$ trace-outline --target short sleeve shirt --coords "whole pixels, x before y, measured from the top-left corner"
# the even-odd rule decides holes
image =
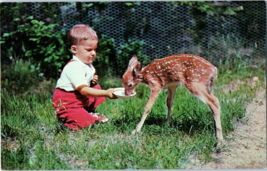
[[[60,77],[57,82],[56,88],[58,88],[62,89],[66,91],[73,91],[77,89],[80,85],[87,85],[89,88],[90,84],[91,80],[92,80],[95,73],[95,69],[92,64],[87,65],[87,64],[84,63],[75,56],[73,56],[73,58],[71,62],[70,62],[64,67]]]

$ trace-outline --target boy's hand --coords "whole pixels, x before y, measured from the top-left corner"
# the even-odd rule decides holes
[[[98,75],[94,75],[92,81],[91,79],[91,84],[94,85],[96,84],[98,79]]]
[[[106,90],[108,92],[108,96],[107,97],[111,99],[117,99],[117,97],[112,93],[116,91],[112,88],[110,88]]]

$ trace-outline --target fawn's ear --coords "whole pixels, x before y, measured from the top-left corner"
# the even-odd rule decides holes
[[[138,61],[136,56],[134,55],[129,62],[128,69],[129,70],[133,71],[138,72],[141,70],[141,63]]]
[[[136,56],[134,55],[130,60],[128,65],[128,69],[132,70],[134,68],[138,61]]]
[[[142,67],[140,62],[137,62],[136,66],[133,68],[133,76],[137,76],[141,70]]]

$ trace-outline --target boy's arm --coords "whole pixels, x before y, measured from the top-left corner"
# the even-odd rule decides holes
[[[111,99],[116,99],[117,97],[113,94],[114,90],[114,89],[111,88],[107,90],[103,90],[95,89],[91,88],[86,85],[81,85],[76,88],[83,96],[99,97],[107,97]]]

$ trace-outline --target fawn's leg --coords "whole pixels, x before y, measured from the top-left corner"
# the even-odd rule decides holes
[[[217,140],[221,140],[223,139],[221,123],[220,114],[220,106],[218,98],[211,93],[207,87],[207,86],[197,83],[193,83],[189,86],[187,86],[187,87],[191,93],[197,97],[209,106],[213,113],[213,115],[215,122],[216,132],[216,136]]]
[[[171,109],[173,104],[174,94],[175,96],[175,91],[177,87],[178,86],[170,86],[172,87],[168,87],[168,95],[166,103],[167,105],[168,110],[167,119],[167,120],[168,125],[170,123]]]
[[[145,109],[140,122],[138,124],[135,130],[133,130],[131,134],[135,134],[136,132],[140,132],[141,129],[148,114],[150,110],[158,96],[160,92],[161,88],[153,88],[152,90],[151,88],[151,93],[148,101],[145,107]]]
[[[211,93],[209,94],[210,96],[207,95],[208,99],[208,102],[207,103],[212,111],[213,111],[213,115],[215,122],[216,130],[216,134],[217,140],[221,140],[223,139],[221,123],[220,112],[220,106],[218,98]]]

